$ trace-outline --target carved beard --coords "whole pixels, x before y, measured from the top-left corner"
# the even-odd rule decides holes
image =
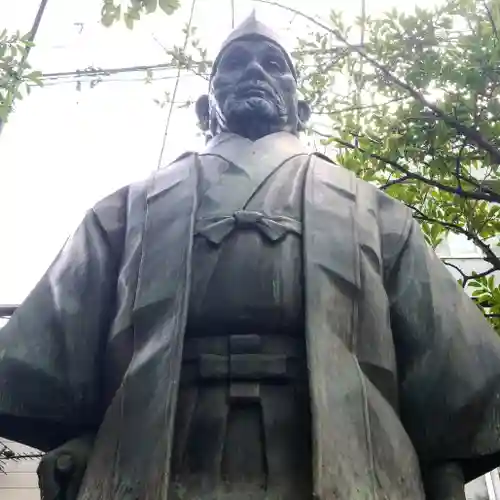
[[[270,90],[263,95],[246,95],[240,92],[238,86],[233,93],[227,97],[223,107],[222,112],[227,129],[238,134],[252,139],[261,137],[276,131],[282,130],[287,123],[288,115],[286,106],[280,95]]]

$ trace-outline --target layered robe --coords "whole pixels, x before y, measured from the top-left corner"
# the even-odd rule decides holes
[[[293,161],[278,163],[248,161],[245,151],[250,143],[242,137],[220,136],[210,144],[199,167],[197,187],[198,197],[191,264],[191,282],[186,325],[171,465],[170,500],[186,500],[190,499],[301,500],[311,497],[311,427],[305,347],[302,248],[302,213],[304,177],[308,168],[308,162]],[[239,153],[239,164],[222,160],[217,151],[227,149],[226,140]]]
[[[222,135],[202,153],[187,154],[146,181],[125,187],[97,204],[87,215],[44,276],[0,334],[0,435],[47,450],[87,431],[98,431],[95,445],[78,498],[82,499],[167,499],[184,334],[188,323],[193,241],[197,228],[199,170],[211,162],[221,161],[246,166],[299,164],[307,166],[303,182],[302,237],[305,332],[310,398],[314,494],[318,499],[423,500],[422,471],[434,464],[457,461],[461,465],[468,480],[500,464],[500,342],[480,312],[428,246],[406,207],[318,155],[305,153],[297,139],[283,132],[252,142]],[[275,214],[257,222],[267,231]],[[237,213],[221,226],[239,223]]]

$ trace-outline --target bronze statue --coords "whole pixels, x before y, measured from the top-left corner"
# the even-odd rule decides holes
[[[293,61],[275,35],[252,16],[233,32],[215,61],[208,95],[196,103],[200,122],[212,138],[202,152],[185,154],[147,180],[119,190],[93,207],[39,283],[0,334],[0,434],[50,452],[39,468],[45,498],[77,498],[81,500],[233,499],[410,500],[463,498],[463,483],[500,464],[500,342],[482,315],[427,245],[408,208],[319,155],[306,153],[297,136],[309,117],[309,106],[298,99]]]

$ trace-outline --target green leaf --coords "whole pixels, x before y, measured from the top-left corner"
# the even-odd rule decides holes
[[[180,6],[180,0],[158,0],[159,7],[168,15],[170,15],[174,13]]]
[[[132,26],[129,28],[132,29],[133,27],[133,21],[137,21],[140,20],[140,11],[141,7],[139,6],[137,7],[129,7],[129,8],[126,15],[125,16],[132,20]]]
[[[483,286],[482,285],[476,281],[469,281],[468,284],[468,286],[475,288],[479,288]]]
[[[0,120],[4,122],[4,123],[7,121],[9,113],[9,107],[5,106],[0,103]]]
[[[494,289],[495,284],[494,283],[494,276],[490,276],[487,281],[489,289]]]
[[[42,72],[37,70],[35,70],[25,75],[26,78],[33,80],[40,79],[42,76]]]
[[[149,14],[155,12],[157,8],[158,2],[158,0],[143,0],[144,5],[147,13]]]
[[[134,19],[128,14],[130,13],[125,13],[124,16],[124,20],[125,24],[128,29],[132,30],[134,26]]]
[[[116,21],[114,13],[107,13],[101,15],[101,22],[105,27],[109,27],[114,23],[115,19]]]

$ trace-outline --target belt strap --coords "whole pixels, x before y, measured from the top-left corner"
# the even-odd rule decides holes
[[[232,399],[260,399],[260,382],[270,382],[281,383],[296,379],[304,379],[306,373],[305,364],[305,347],[303,339],[282,335],[267,335],[251,334],[247,335],[234,335],[210,337],[187,338],[184,345],[182,377],[183,381],[194,380],[201,381],[229,381],[229,394]]]

